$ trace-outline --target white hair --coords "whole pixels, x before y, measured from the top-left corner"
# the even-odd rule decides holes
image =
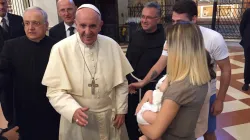
[[[36,6],[31,6],[33,7],[28,7],[26,10],[25,8],[24,15],[27,11],[32,10],[36,10],[40,11],[42,15],[45,22],[48,22],[48,16],[46,12],[41,8]]]

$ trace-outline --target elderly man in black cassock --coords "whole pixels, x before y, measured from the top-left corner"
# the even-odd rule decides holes
[[[9,88],[7,81],[13,81],[14,106],[15,110],[15,124],[20,128],[19,130],[20,136],[22,140],[58,140],[59,119],[59,115],[53,108],[50,104],[46,96],[46,87],[41,84],[42,78],[46,68],[52,46],[55,44],[55,41],[45,35],[48,28],[48,19],[47,15],[45,11],[38,7],[31,7],[26,9],[23,17],[26,36],[21,37],[6,41],[3,47],[0,57],[0,78],[1,88]]]

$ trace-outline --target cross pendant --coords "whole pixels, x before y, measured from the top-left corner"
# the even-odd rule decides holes
[[[89,87],[91,87],[91,92],[93,96],[95,93],[95,88],[98,87],[98,84],[96,84],[94,78],[92,78],[92,80],[91,84],[88,84]]]

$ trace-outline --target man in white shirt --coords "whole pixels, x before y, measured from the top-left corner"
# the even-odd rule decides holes
[[[216,80],[212,80],[210,84],[211,84],[209,91],[210,91],[209,95],[211,96],[210,101],[210,107],[204,107],[204,109],[209,110],[209,114],[203,110],[198,122],[198,127],[196,131],[201,131],[200,128],[206,128],[208,129],[202,129],[203,132],[196,132],[196,136],[201,134],[202,136],[204,133],[204,140],[216,140],[215,132],[216,126],[216,116],[222,112],[223,108],[223,104],[230,81],[231,74],[231,70],[229,58],[228,51],[226,44],[221,34],[210,29],[204,27],[200,27],[204,40],[204,44],[211,57],[212,61],[211,63],[214,63],[214,67],[216,71],[216,63],[221,70],[220,83],[220,88],[216,97]],[[197,6],[195,2],[191,0],[182,0],[184,1],[179,1],[174,5],[173,10],[172,18],[173,24],[180,22],[192,22],[197,23]],[[162,55],[159,59],[157,63],[153,66],[147,75],[142,81],[135,83],[130,84],[129,87],[130,91],[134,91],[136,88],[140,88],[144,86],[159,75],[166,66],[167,64],[167,48],[164,44],[164,47]]]
[[[74,34],[76,31],[76,27],[74,23],[75,15],[76,11],[76,7],[74,1],[72,0],[58,0],[57,5],[58,14],[63,21],[53,27],[49,30],[49,36],[56,40],[57,41],[59,41]]]

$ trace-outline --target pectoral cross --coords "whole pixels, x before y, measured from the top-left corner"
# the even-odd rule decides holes
[[[91,92],[93,96],[95,93],[95,88],[98,87],[98,84],[96,84],[94,78],[92,78],[92,80],[91,84],[88,84],[89,87],[91,87]]]

